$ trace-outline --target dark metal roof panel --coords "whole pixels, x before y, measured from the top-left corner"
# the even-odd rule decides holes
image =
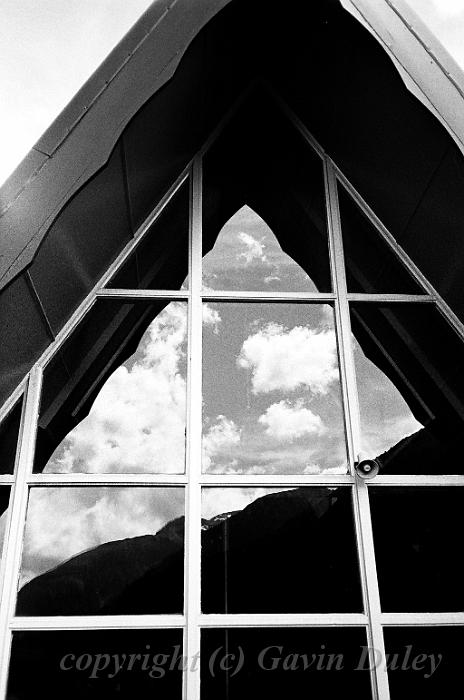
[[[71,197],[107,160],[118,137],[139,108],[170,79],[190,42],[208,21],[232,0],[156,0],[45,133],[0,191],[0,289],[11,282],[18,273],[30,264],[45,234],[62,207]],[[370,4],[363,0],[340,0],[347,7],[351,4],[363,13],[364,20],[381,44],[412,78],[420,78],[422,94],[431,97],[441,94],[447,99],[449,90],[453,90],[454,99],[438,106],[445,115],[447,110],[451,119],[456,111],[456,100],[462,105],[462,97],[451,78],[443,72],[441,64],[421,41],[414,29],[401,22],[398,30],[395,23],[400,21],[388,1]],[[424,64],[431,65],[427,73],[423,71]],[[390,47],[386,42],[391,29]],[[433,101],[428,107],[436,112]]]
[[[29,156],[20,166],[22,175],[28,183],[22,189],[16,176],[12,182],[18,182],[16,189],[8,184],[6,196],[0,190],[0,199],[3,203],[4,213],[0,220],[0,288],[4,287],[25,267],[30,263],[48,228],[65,203],[106,161],[119,135],[138,109],[171,78],[184,52],[195,35],[229,0],[171,0],[157,0],[87,83],[39,141],[37,147],[43,154]]]

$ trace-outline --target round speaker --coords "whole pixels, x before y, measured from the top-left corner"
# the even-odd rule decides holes
[[[355,464],[355,469],[357,476],[365,480],[371,479],[378,475],[380,468],[378,461],[374,459],[363,459]]]

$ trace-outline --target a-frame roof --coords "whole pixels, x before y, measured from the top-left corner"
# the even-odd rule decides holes
[[[103,165],[121,132],[140,107],[170,79],[189,44],[207,22],[232,0],[155,0],[149,8],[46,131],[0,190],[0,288],[6,284],[30,263],[36,249],[58,211],[77,189]],[[409,88],[436,115],[460,147],[464,151],[464,123],[462,119],[464,80],[462,71],[427,27],[403,0],[340,0],[342,5],[372,33],[391,57]]]
[[[7,367],[5,391],[13,388],[102,274],[250,80],[258,76],[270,80],[391,231],[458,314],[464,312],[460,291],[462,276],[462,242],[464,162],[459,150],[464,142],[464,127],[459,117],[463,103],[461,72],[427,29],[399,0],[342,0],[296,1],[289,7],[274,0],[156,0],[39,141],[0,191],[0,288],[5,289],[0,304],[5,332],[2,352],[8,357],[16,355],[18,368]],[[404,80],[423,104],[407,91]]]

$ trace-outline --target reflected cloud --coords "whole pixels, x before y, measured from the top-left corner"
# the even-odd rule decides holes
[[[112,374],[98,395],[90,413],[65,439],[52,456],[44,472],[61,473],[77,472],[94,473],[147,472],[180,473],[184,471],[185,451],[186,373],[185,365],[186,355],[187,309],[185,303],[170,303],[149,326],[134,356]],[[213,314],[208,322],[216,324],[220,321]]]
[[[203,260],[203,289],[228,290],[269,291],[275,290],[284,291],[315,291],[315,285],[303,269],[288,255],[281,248],[276,237],[265,221],[248,206],[244,206],[233,215],[220,231],[213,249],[206,254]]]
[[[244,341],[240,356],[237,361],[239,367],[250,370],[252,374],[252,393],[269,392],[279,390],[291,391],[302,387],[307,388],[314,394],[326,394],[331,384],[338,379],[335,334],[333,330],[317,330],[304,326],[296,326],[290,330],[277,323],[270,323],[258,332],[250,336]]]
[[[287,400],[283,400],[273,404],[267,408],[265,413],[258,418],[258,422],[265,426],[265,431],[267,435],[278,440],[287,441],[292,441],[306,434],[322,434],[326,429],[322,422],[321,417],[313,413],[309,408],[305,407],[303,398],[293,403]]]
[[[251,235],[245,232],[240,232],[237,236],[238,240],[245,246],[246,250],[239,253],[238,255],[238,259],[244,258],[247,266],[255,260],[258,260],[263,263],[267,261],[266,255],[264,253],[264,247],[263,243],[259,241]]]
[[[222,462],[224,459],[230,463],[222,466],[228,466],[233,469],[236,465],[236,460],[230,460],[230,452],[231,448],[237,446],[240,441],[240,430],[236,425],[233,420],[227,419],[224,415],[219,415],[215,424],[209,427],[203,438],[202,444],[203,454],[202,462],[204,470],[209,470],[214,461],[220,460]]]
[[[167,522],[184,514],[184,494],[182,488],[105,487],[32,488],[29,500],[23,554],[20,585],[76,555],[105,543],[148,534],[156,534]]]
[[[327,305],[264,304],[256,303],[224,303],[217,306],[221,309],[222,327],[220,337],[208,332],[204,336],[204,369],[203,376],[204,420],[203,439],[204,445],[203,470],[213,473],[260,474],[317,474],[329,470],[333,473],[347,473],[347,461],[336,343],[332,308]]]

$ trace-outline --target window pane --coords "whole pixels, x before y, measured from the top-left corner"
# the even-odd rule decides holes
[[[334,487],[330,488],[301,488],[289,490],[262,488],[205,488],[202,495],[202,610],[206,613],[286,613],[356,612],[362,611],[362,605],[350,488]]]
[[[416,488],[398,488],[378,487],[371,490],[372,515],[382,608],[389,612],[445,612],[464,611],[464,572],[459,554],[462,544],[462,509],[464,490],[458,487]]]
[[[406,269],[375,227],[364,214],[343,187],[339,184],[338,191],[348,291],[364,293],[403,293],[420,294],[425,292]]]
[[[185,469],[187,304],[182,302],[152,304],[108,302],[95,305],[45,370],[36,456],[34,470],[50,473],[182,473]]]
[[[275,236],[267,224],[249,206],[244,206],[223,226],[213,247],[203,260],[203,285],[204,289],[224,290],[318,292],[317,288],[306,272],[288,255],[284,252]],[[302,238],[306,236],[301,232]]]
[[[404,700],[416,697],[422,700],[437,700],[437,698],[453,698],[458,696],[462,681],[462,650],[464,646],[464,627],[411,627],[407,628],[388,628],[384,630],[386,651],[389,656],[389,680],[391,700]]]
[[[187,275],[188,269],[189,204],[189,182],[186,181],[167,204],[145,234],[143,239],[132,254],[113,277],[107,286],[113,288],[167,289],[172,290],[179,289]]]
[[[14,471],[16,451],[20,427],[22,407],[22,399],[16,403],[12,409],[4,419],[0,425],[0,474],[12,474]]]
[[[1,565],[3,552],[3,548],[5,540],[8,512],[9,499],[10,495],[10,487],[6,486],[0,486],[0,567]]]
[[[225,303],[221,304],[204,304],[203,327],[203,471],[219,473],[290,474],[347,473],[345,436],[333,311],[329,305],[290,304]]]
[[[50,487],[30,489],[17,609],[18,615],[68,615],[181,613],[183,608],[184,492],[182,488],[116,487]]]
[[[225,128],[204,157],[203,180],[203,250],[206,255],[203,281],[206,288],[275,291],[329,291],[331,286],[324,183],[322,161],[290,121],[267,96],[259,92],[245,100],[238,113]],[[216,238],[225,224],[226,226],[216,244]],[[270,230],[279,242],[278,246]]]
[[[433,304],[384,304],[358,303],[352,305],[351,316],[360,406],[363,450],[366,456],[379,458],[382,473],[393,474],[463,474],[464,375],[462,371],[463,343]]]
[[[117,697],[126,700],[156,698],[162,700],[181,700],[182,696],[182,630],[100,630],[96,631],[69,631],[19,632],[13,634],[13,639],[7,696],[8,700],[29,700],[39,693],[50,700],[83,700],[112,700]]]
[[[202,634],[202,669],[201,700],[241,700],[245,698],[265,698],[269,700],[287,698],[294,700],[321,700],[350,697],[360,700],[370,700],[372,696],[368,671],[362,669],[362,659],[367,642],[365,630],[361,628],[287,628],[267,629],[252,629],[204,630]]]

